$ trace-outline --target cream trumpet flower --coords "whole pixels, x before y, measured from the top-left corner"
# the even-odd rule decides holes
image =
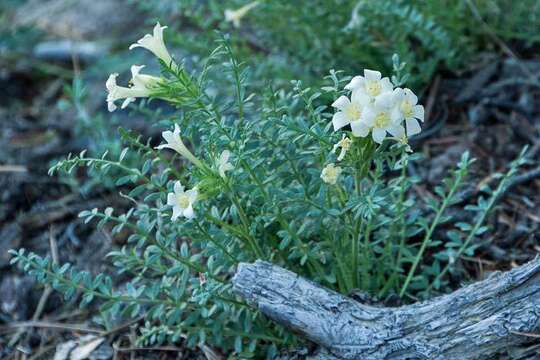
[[[175,151],[187,159],[199,168],[203,169],[204,165],[189,151],[183,142],[180,135],[180,129],[177,123],[175,126],[174,131],[166,131],[162,132],[162,136],[167,143],[157,146],[156,149],[162,149],[167,148],[171,149]]]
[[[360,137],[366,137],[371,129],[373,140],[378,143],[381,144],[385,138],[387,133],[389,133],[396,138],[400,138],[405,135],[405,131],[400,123],[401,119],[398,117],[393,117],[393,109],[396,100],[395,93],[385,93],[372,105],[366,108],[364,114]]]
[[[345,89],[350,90],[354,93],[359,92],[365,94],[369,97],[372,103],[379,95],[393,90],[393,86],[388,77],[383,78],[380,72],[367,69],[364,69],[364,76],[357,76],[353,77],[349,83],[345,87]]]
[[[396,105],[393,111],[393,118],[399,117],[405,120],[406,132],[408,137],[415,135],[421,132],[421,128],[418,121],[424,122],[424,108],[422,105],[418,105],[418,97],[408,88],[404,89],[398,88],[394,91],[396,94]]]
[[[336,131],[350,124],[353,134],[358,124],[361,119],[363,110],[369,103],[369,98],[360,92],[352,93],[351,100],[346,96],[341,96],[331,105],[339,110],[333,115],[332,121],[335,132]]]
[[[345,136],[345,134],[344,134],[339,142],[334,145],[332,152],[335,153],[338,148],[342,148],[341,149],[340,153],[337,159],[337,161],[341,161],[345,157],[346,153],[350,148],[352,141],[351,139]]]
[[[234,27],[239,28],[240,26],[241,20],[252,8],[256,7],[259,3],[259,1],[254,1],[252,2],[247,4],[235,10],[227,9],[224,11],[225,21],[233,23]]]
[[[229,161],[230,155],[230,151],[226,150],[224,150],[221,154],[218,163],[218,168],[219,174],[222,178],[226,178],[225,172],[228,171],[232,170],[234,168],[232,164]]]
[[[342,171],[341,167],[337,166],[334,165],[336,164],[331,163],[327,165],[323,169],[320,176],[322,180],[326,183],[331,185],[335,185],[337,182],[337,180],[340,175]]]
[[[151,52],[169,66],[174,69],[177,67],[166,47],[163,37],[163,30],[167,28],[167,26],[161,26],[159,22],[157,22],[153,30],[153,35],[147,34],[142,38],[137,41],[137,43],[133,44],[129,47],[129,50],[139,47],[145,48]]]
[[[193,207],[197,200],[198,195],[198,191],[196,187],[190,190],[184,191],[184,188],[178,180],[174,185],[174,192],[168,193],[167,198],[167,205],[172,206],[173,212],[171,219],[172,221],[176,221],[181,215],[188,219],[191,219],[195,217],[195,213]]]
[[[111,74],[106,82],[106,86],[108,93],[107,98],[108,110],[111,112],[117,109],[114,101],[124,99],[121,108],[124,109],[127,105],[135,100],[135,98],[144,97],[148,97],[152,95],[152,90],[162,81],[161,78],[148,75],[140,74],[140,71],[145,65],[140,66],[134,65],[131,68],[132,78],[130,87],[126,87],[118,86],[116,82],[118,75],[117,73]]]

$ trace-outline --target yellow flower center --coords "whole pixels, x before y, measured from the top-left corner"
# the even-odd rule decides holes
[[[403,101],[401,105],[401,110],[403,114],[406,118],[409,118],[413,116],[413,108],[412,104],[408,101]]]
[[[342,171],[341,167],[337,166],[337,167],[333,164],[328,164],[323,170],[321,176],[322,180],[326,183],[331,184],[335,184]]]
[[[370,96],[374,97],[378,96],[381,92],[381,84],[378,82],[380,81],[372,80],[368,80],[366,84],[366,91]]]
[[[374,127],[377,128],[386,128],[390,123],[390,117],[388,113],[386,112],[379,112],[375,117],[374,123]]]
[[[340,139],[339,143],[338,143],[341,148],[347,151],[350,147],[352,142],[349,138],[346,137],[341,140]]]
[[[190,202],[188,196],[185,194],[181,194],[177,196],[177,201],[179,206],[184,209],[189,207]]]
[[[338,173],[338,168],[333,167],[329,167],[326,173],[327,177],[332,178],[336,178],[338,176],[339,172]]]
[[[344,110],[347,117],[350,119],[354,120],[358,120],[361,116],[361,111],[360,107],[356,104],[352,104],[349,106]]]

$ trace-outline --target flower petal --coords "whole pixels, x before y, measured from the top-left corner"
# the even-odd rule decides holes
[[[394,93],[392,92],[384,92],[377,96],[375,102],[375,106],[378,107],[388,109],[394,106],[396,102],[396,97]]]
[[[399,87],[398,87],[393,90],[393,91],[396,97],[396,101],[397,101],[401,102],[405,96],[405,90]]]
[[[404,118],[402,113],[399,109],[399,108],[396,107],[392,109],[391,114],[391,121],[395,124],[399,124]]]
[[[194,188],[185,192],[185,193],[189,200],[191,204],[194,204],[197,200],[198,194],[198,190],[195,188]]]
[[[112,73],[114,74],[110,74],[106,82],[106,87],[109,92],[110,92],[117,86],[116,79],[119,75],[118,73]]]
[[[393,86],[389,78],[388,77],[384,77],[386,78],[381,79],[380,83],[381,85],[381,92],[388,92],[393,90]]]
[[[162,39],[163,37],[163,30],[167,28],[167,26],[161,26],[159,22],[157,22],[153,30],[153,36],[157,38]]]
[[[189,204],[189,206],[185,209],[183,211],[183,216],[187,218],[188,219],[192,219],[196,216],[195,215],[193,208],[191,204]]]
[[[372,131],[372,137],[374,141],[380,144],[382,143],[386,136],[386,130],[384,129],[378,128],[374,128]]]
[[[359,104],[362,106],[366,106],[370,104],[371,100],[371,97],[363,91],[361,90],[356,90],[352,92],[351,98],[351,102]]]
[[[376,114],[376,113],[372,106],[368,106],[370,107],[366,107],[362,115],[361,121],[368,126],[372,126],[374,125],[374,121]]]
[[[133,97],[130,97],[126,98],[123,102],[121,106],[122,109],[125,109],[130,103],[135,101],[135,98]]]
[[[378,71],[371,70],[367,69],[364,70],[364,75],[366,80],[374,80],[376,81],[381,80],[381,73]]]
[[[351,80],[344,88],[347,90],[351,90],[353,91],[362,87],[363,87],[365,81],[364,77],[360,76],[356,76],[351,79]]]
[[[169,131],[164,131],[163,133],[162,131],[162,136],[164,139],[168,144],[174,143],[175,135],[173,132]]]
[[[182,213],[181,209],[177,206],[174,206],[173,209],[173,213],[171,219],[172,221],[176,221],[181,214]]]
[[[403,127],[404,126],[398,125],[394,126],[392,126],[387,128],[386,130],[394,137],[398,138],[402,138],[405,134],[405,131]]]
[[[343,148],[342,148],[339,155],[337,159],[337,161],[342,161],[345,156],[347,152],[347,150]]]
[[[405,120],[406,124],[407,136],[409,137],[413,135],[417,134],[421,132],[421,128],[417,120],[412,118],[411,119],[407,119]]]
[[[180,194],[184,193],[184,186],[179,182],[181,181],[176,181],[174,184],[174,193],[176,194]]]
[[[335,100],[332,104],[332,107],[334,107],[340,110],[341,110],[345,107],[351,103],[347,96],[340,96],[339,98]]]
[[[332,124],[333,122],[334,131],[336,131],[349,124],[350,122],[346,115],[343,112],[339,111],[333,115]]]
[[[365,137],[368,135],[370,128],[366,124],[361,121],[353,121],[355,122],[351,122],[351,127],[353,135],[357,137]]]
[[[155,149],[162,150],[160,149],[164,149],[166,148],[174,150],[174,148],[168,144],[163,144],[156,146]]]
[[[108,110],[110,112],[112,112],[116,110],[117,108],[117,106],[115,105],[113,100],[107,100]]]
[[[411,105],[416,105],[418,102],[418,98],[410,89],[406,88],[404,91],[406,99]]]
[[[131,68],[132,77],[134,78],[138,76],[141,70],[142,69],[146,66],[144,65],[132,65]]]
[[[425,113],[424,112],[424,107],[421,105],[415,105],[413,109],[413,116],[417,119],[423,122],[424,120]]]
[[[167,196],[167,205],[174,206],[176,203],[176,197],[174,193],[168,193]]]

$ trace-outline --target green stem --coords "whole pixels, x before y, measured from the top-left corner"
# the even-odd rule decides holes
[[[474,226],[471,230],[466,239],[460,247],[455,256],[455,260],[459,259],[462,254],[468,246],[480,228],[483,224],[487,216],[505,187],[508,179],[515,169],[511,169],[509,173],[502,179],[497,188],[491,197],[485,209],[477,220]],[[434,284],[438,283],[446,274],[450,268],[451,264],[449,261],[442,270],[428,287],[425,291],[429,291],[433,288]]]
[[[217,241],[203,228],[199,222],[200,221],[195,221],[195,223],[200,232],[212,243],[217,247],[228,257],[236,264],[240,262],[238,258],[237,258],[228,251],[223,244],[222,244]]]
[[[356,196],[360,198],[362,189],[361,190],[362,180],[368,175],[372,159],[373,151],[373,147],[370,140],[359,139],[355,139],[356,147],[356,159],[355,176],[354,176]],[[352,235],[351,253],[352,261],[352,273],[351,275],[354,288],[358,288],[359,284],[359,245],[361,236],[362,218],[360,215],[355,221],[352,217],[351,219],[354,223],[354,231]],[[364,252],[368,251],[369,243],[369,231],[367,231],[364,240],[365,247]],[[364,275],[367,279],[367,265],[366,263],[363,270]]]
[[[341,281],[338,285],[342,293],[348,293],[355,288],[350,275],[351,271],[345,264],[347,258],[343,256],[345,244],[348,237],[348,233],[354,233],[352,227],[347,226],[345,229],[344,237],[338,235],[339,237],[339,241],[332,241],[332,246],[338,267],[338,274],[340,274]],[[329,188],[336,191],[337,198],[341,207],[345,208],[347,199],[345,194],[339,184],[337,184]],[[327,208],[329,209],[333,207],[329,190],[326,195],[327,199]],[[348,211],[345,215],[349,224],[353,223],[351,215]]]
[[[230,186],[226,179],[223,182],[226,192],[238,211],[242,225],[243,225],[246,238],[249,244],[257,258],[262,259],[264,258],[264,254],[257,241],[252,235],[251,237],[250,230],[249,221],[245,212],[233,190]]]
[[[168,258],[176,261],[184,265],[189,268],[198,273],[206,273],[206,269],[199,265],[191,262],[190,260],[176,254],[171,251],[166,247],[154,238],[147,232],[141,232],[139,228],[135,225],[126,221],[124,221],[117,217],[113,216],[108,216],[107,219],[113,220],[119,223],[121,223],[143,236],[160,249]],[[225,285],[226,281],[210,273],[209,272],[209,277],[218,282],[219,282]],[[96,213],[94,216],[102,218],[106,218],[107,217],[103,214]]]
[[[431,240],[431,237],[435,229],[438,225],[441,217],[446,209],[449,205],[453,197],[455,192],[460,185],[463,174],[464,173],[460,172],[457,178],[454,182],[447,196],[444,198],[443,203],[439,208],[428,230],[425,235],[418,253],[415,258],[412,266],[409,271],[406,279],[403,285],[399,294],[400,297],[403,297],[413,277],[417,267],[425,251]]]
[[[369,269],[371,268],[370,259],[369,243],[372,225],[372,217],[370,217],[367,223],[364,236],[364,247],[363,251],[364,257],[364,263],[362,269],[362,287],[365,292],[369,289]]]
[[[36,264],[31,261],[28,262],[32,265],[31,266],[44,272],[59,282],[67,285],[80,291],[84,293],[89,293],[96,297],[106,300],[118,302],[134,302],[142,304],[166,304],[171,306],[175,306],[176,304],[169,300],[152,299],[142,298],[135,298],[124,296],[118,296],[108,295],[86,287],[67,278],[60,276],[54,272],[47,269],[43,269]]]
[[[392,270],[392,274],[381,291],[379,293],[379,297],[384,296],[394,284],[399,273],[399,272],[403,250],[405,246],[405,240],[406,236],[405,231],[405,214],[403,214],[403,204],[405,200],[405,195],[407,187],[407,171],[406,173],[408,161],[405,152],[402,153],[403,159],[401,172],[400,189],[397,205],[397,214],[399,221],[399,241],[397,257]],[[391,258],[394,252],[390,249],[390,256]]]

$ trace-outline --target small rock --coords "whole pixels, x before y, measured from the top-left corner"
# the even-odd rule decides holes
[[[19,7],[14,18],[14,26],[32,26],[49,34],[71,39],[100,39],[107,35],[127,33],[136,24],[142,22],[137,9],[130,1],[124,0],[79,0],[75,1],[57,0],[28,0],[24,5]]]
[[[105,46],[101,46],[94,42],[80,42],[68,40],[59,40],[55,41],[50,41],[42,42],[36,45],[33,51],[34,56],[37,58],[48,61],[58,61],[71,62],[74,57],[84,62],[90,62],[95,60],[104,55],[107,50]]]

